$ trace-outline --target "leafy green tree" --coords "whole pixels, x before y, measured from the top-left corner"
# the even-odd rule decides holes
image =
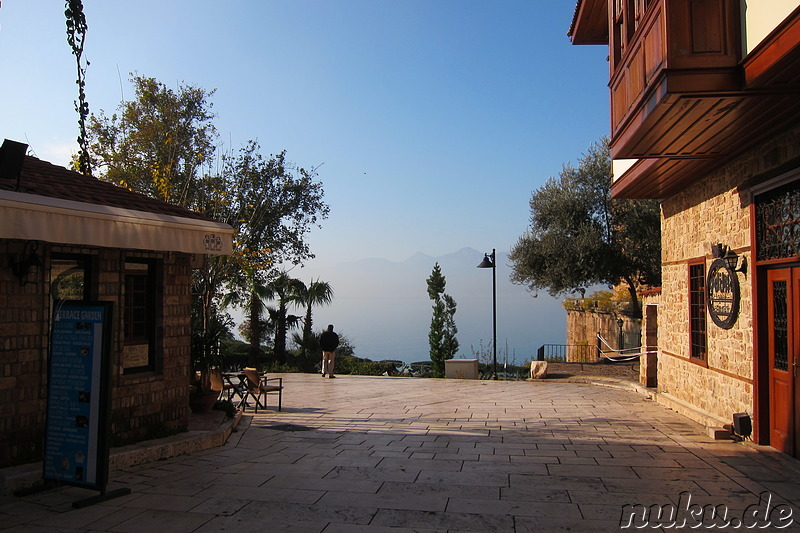
[[[252,312],[262,306],[259,316],[263,313],[264,300],[277,297],[279,321],[273,324],[275,336],[274,354],[280,364],[286,363],[286,336],[288,315],[282,299],[291,295],[292,302],[298,295],[286,293],[281,284],[287,276],[274,270],[273,266],[285,262],[299,264],[313,256],[305,240],[306,234],[328,216],[329,208],[323,201],[324,193],[321,182],[315,181],[316,172],[293,167],[287,162],[285,152],[266,158],[261,155],[259,145],[251,141],[235,155],[228,155],[223,158],[223,167],[219,176],[205,176],[197,203],[201,211],[218,220],[229,224],[236,229],[233,256],[221,259],[213,258],[209,264],[222,275],[221,279],[236,296],[230,298],[228,303],[243,305],[249,314],[252,352],[250,361],[254,364],[260,353],[260,342],[266,332]],[[299,280],[292,280],[292,287],[303,285]]]
[[[314,257],[305,239],[308,232],[328,216],[329,206],[323,202],[324,192],[322,183],[315,180],[316,171],[294,166],[287,161],[285,151],[266,158],[261,155],[259,144],[251,140],[234,156],[225,156],[221,180],[217,191],[212,187],[208,193],[215,196],[208,203],[216,203],[221,210],[221,214],[214,213],[215,218],[230,224],[237,230],[235,259],[265,272],[275,265],[286,262],[297,264]]]
[[[212,122],[213,116],[210,99],[214,92],[183,83],[175,91],[153,78],[134,75],[130,80],[134,87],[134,99],[121,102],[117,112],[108,118],[101,109],[100,115],[90,117],[89,131],[94,166],[100,170],[100,178],[173,204],[194,208],[201,166],[214,158],[216,131]]]
[[[458,331],[455,323],[454,316],[456,312],[456,302],[451,296],[445,293],[446,280],[441,271],[440,265],[436,263],[433,268],[431,275],[427,280],[427,289],[429,297],[433,302],[433,312],[429,334],[430,358],[432,362],[434,377],[443,377],[445,373],[445,360],[454,358],[460,346],[456,337]]]
[[[199,324],[210,324],[220,310],[218,303],[224,287],[237,294],[238,304],[247,306],[249,316],[263,304],[263,297],[257,289],[279,276],[274,266],[285,262],[299,264],[313,256],[305,239],[311,229],[327,217],[330,208],[323,201],[324,191],[314,169],[308,170],[288,163],[285,151],[267,158],[261,155],[259,145],[251,140],[236,153],[223,154],[217,161],[211,97],[214,92],[183,83],[174,91],[153,78],[133,76],[134,99],[120,103],[117,114],[92,116],[90,122],[92,156],[101,178],[139,192],[194,210],[233,227],[235,231],[233,256],[209,256],[193,273],[193,289]],[[256,334],[252,336],[252,361],[260,351],[263,321],[251,319]],[[285,323],[282,343],[278,348],[285,359]],[[204,329],[192,333],[204,337]]]
[[[607,138],[600,141],[592,144],[579,161],[577,169],[570,164],[565,164],[558,179],[550,178],[545,185],[533,193],[530,201],[531,224],[526,233],[520,237],[509,255],[512,265],[511,281],[525,285],[533,292],[545,288],[552,296],[581,290],[595,284],[617,284],[624,281],[627,285],[634,315],[641,316],[636,290],[643,285],[660,285],[660,206],[657,200],[639,200],[611,199],[610,158]]]

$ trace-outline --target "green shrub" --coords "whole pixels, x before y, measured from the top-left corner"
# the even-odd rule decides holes
[[[345,355],[341,356],[337,354],[334,368],[336,374],[363,375],[369,375],[376,376],[394,373],[395,368],[393,364],[389,362],[377,362],[352,356]]]
[[[227,418],[232,418],[235,416],[237,409],[234,405],[232,401],[228,400],[219,400],[214,404],[213,409],[223,411],[226,413]]]

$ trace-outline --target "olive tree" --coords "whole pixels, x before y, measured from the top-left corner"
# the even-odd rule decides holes
[[[509,255],[512,265],[511,281],[525,285],[533,292],[544,288],[551,296],[582,290],[594,284],[616,284],[623,282],[627,285],[634,315],[640,317],[641,311],[636,294],[640,285],[660,285],[660,206],[657,200],[611,199],[610,158],[607,138],[590,146],[576,166],[565,164],[558,178],[551,178],[540,188],[532,193],[530,226],[513,247]]]

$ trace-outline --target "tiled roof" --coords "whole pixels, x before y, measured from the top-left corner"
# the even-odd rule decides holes
[[[643,297],[648,297],[660,295],[662,292],[662,287],[657,287],[642,291],[640,294]]]
[[[576,5],[573,12],[573,16],[567,34],[567,36],[571,37],[575,28],[576,23],[578,14],[583,0],[577,0]]]
[[[52,164],[31,156],[25,156],[20,173],[19,188],[17,190],[17,180],[0,176],[0,190],[7,190],[59,199],[134,210],[143,212],[202,220],[213,220],[205,216],[182,207],[176,206],[76,172]]]

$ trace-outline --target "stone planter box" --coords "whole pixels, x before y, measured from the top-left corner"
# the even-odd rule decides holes
[[[478,359],[450,359],[445,361],[445,378],[456,379],[479,379],[478,364]]]

